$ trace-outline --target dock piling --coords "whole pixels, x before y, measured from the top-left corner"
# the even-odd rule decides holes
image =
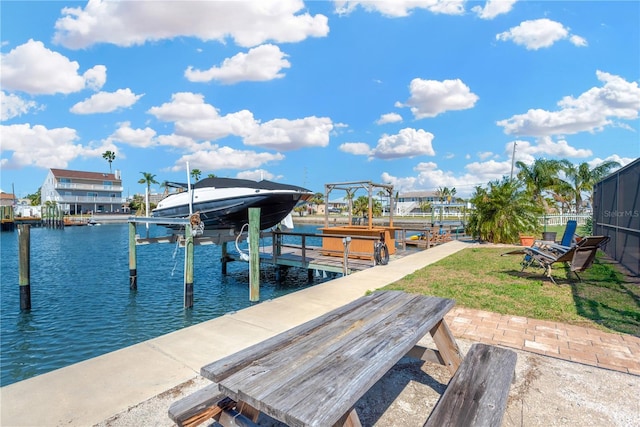
[[[19,247],[19,277],[20,299],[20,310],[31,310],[30,278],[30,225],[21,224],[18,225]]]
[[[137,271],[136,248],[136,226],[134,222],[129,222],[129,278],[130,290],[137,290]]]
[[[249,250],[250,256],[249,260],[250,280],[250,294],[249,298],[251,302],[256,302],[260,300],[259,292],[260,262],[259,249],[260,227],[260,208],[249,208]]]
[[[194,236],[193,236],[191,224],[187,224],[185,227],[185,261],[184,284],[184,308],[192,308],[194,303],[193,283],[194,263]]]

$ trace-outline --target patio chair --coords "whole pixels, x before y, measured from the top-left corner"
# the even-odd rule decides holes
[[[545,274],[555,285],[556,283],[552,275],[552,265],[561,262],[568,263],[571,271],[575,273],[579,280],[582,278],[576,273],[584,271],[593,264],[597,250],[604,246],[611,239],[607,236],[589,236],[581,240],[574,245],[569,247],[563,247],[559,245],[535,246],[524,248],[525,257],[522,270],[531,266],[539,266],[545,270]]]

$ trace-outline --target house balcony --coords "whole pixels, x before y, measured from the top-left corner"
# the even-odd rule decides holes
[[[126,198],[122,197],[105,197],[96,196],[98,197],[90,196],[57,196],[54,201],[58,204],[80,204],[84,203],[101,204],[109,204],[111,205],[122,204],[126,202]]]
[[[122,192],[124,188],[120,185],[106,185],[100,184],[78,183],[64,183],[56,182],[55,187],[56,191],[65,190],[97,191]]]

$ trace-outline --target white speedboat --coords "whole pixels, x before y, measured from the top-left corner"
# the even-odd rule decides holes
[[[301,187],[273,182],[264,180],[259,182],[248,180],[216,177],[204,179],[195,183],[189,192],[187,184],[168,183],[170,186],[179,187],[182,191],[171,194],[159,202],[157,206],[152,212],[152,217],[165,218],[189,218],[190,212],[199,213],[200,219],[206,230],[232,229],[239,232],[244,225],[248,223],[248,208],[260,208],[260,229],[265,230],[277,225],[291,212],[298,202],[309,200],[314,195],[311,191]],[[175,225],[165,225],[170,228],[180,228]]]

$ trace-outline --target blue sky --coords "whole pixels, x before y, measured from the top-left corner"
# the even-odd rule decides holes
[[[459,196],[469,196],[475,187],[510,174],[514,142],[516,159],[528,163],[541,156],[594,165],[612,159],[624,165],[640,156],[640,2],[636,1],[394,1],[137,1],[1,1],[1,189],[21,197],[38,190],[49,168],[109,172],[109,163],[101,156],[107,149],[117,154],[111,168],[121,170],[125,196],[144,192],[141,172],[155,173],[157,181],[186,181],[186,165],[217,176],[275,180],[323,192],[325,183],[365,180],[394,185],[399,192],[455,187]]]

